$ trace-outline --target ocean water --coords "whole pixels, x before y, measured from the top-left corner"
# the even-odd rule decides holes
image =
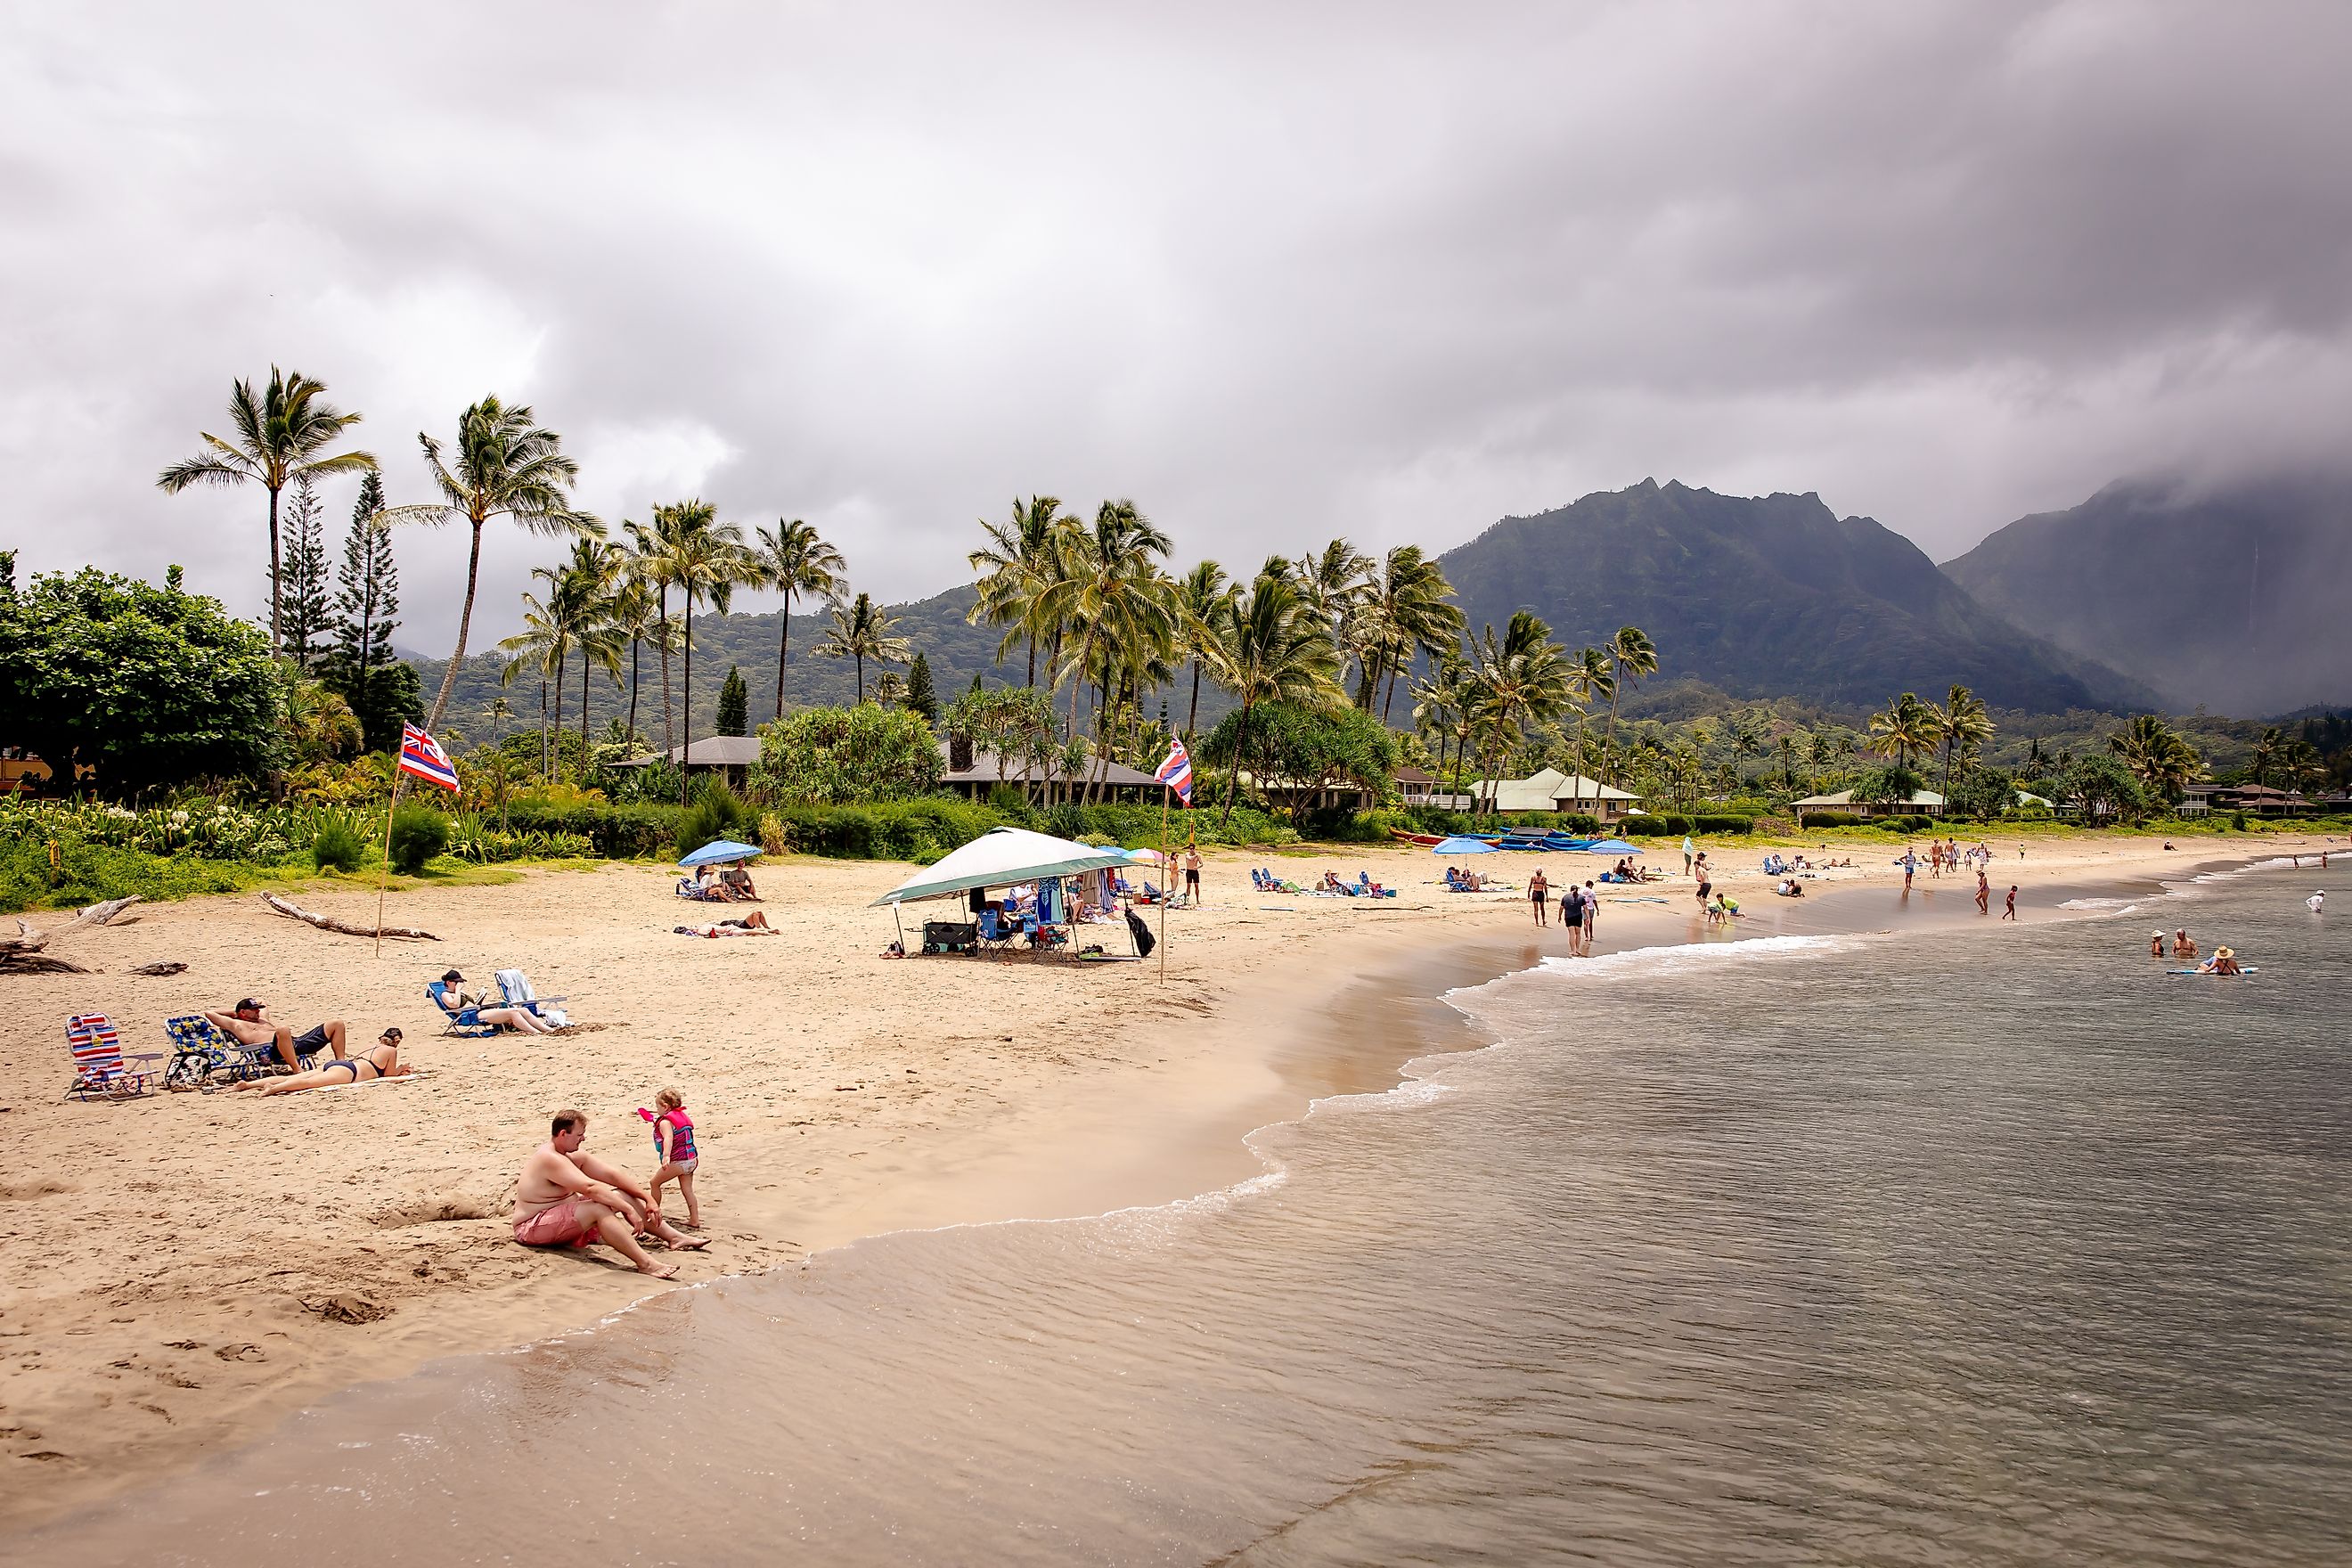
[[[2304,870],[2208,879],[2125,915],[2023,928],[1942,923],[1910,934],[1773,937],[1543,964],[1450,997],[1497,1045],[1421,1062],[1396,1092],[1340,1099],[1255,1137],[1269,1173],[1232,1191],[1150,1211],[875,1238],[780,1274],[677,1293],[568,1339],[346,1394],[207,1470],[9,1546],[17,1561],[233,1563],[894,1563],[2310,1564],[2352,1561],[2352,1047],[2347,1038],[2352,882]],[[2238,981],[2167,975],[2145,952],[2157,922],[2231,943],[2262,973]],[[2340,910],[2314,919],[2300,900],[2326,884]]]

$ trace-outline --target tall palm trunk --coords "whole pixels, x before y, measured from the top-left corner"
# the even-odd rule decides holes
[[[1234,803],[1242,761],[1245,752],[1247,724],[1253,706],[1252,700],[1245,696],[1237,723],[1235,742],[1229,766],[1228,784],[1220,822],[1221,829],[1228,823]]]
[[[541,700],[539,731],[539,738],[541,749],[541,773],[543,780],[547,776],[549,763],[548,728],[549,700],[548,695],[548,682],[543,673],[541,684]]]
[[[684,626],[682,640],[683,671],[682,706],[684,710],[685,749],[679,759],[680,784],[680,805],[688,805],[688,764],[690,761],[692,709],[691,670],[692,667],[692,614],[695,594],[690,588],[684,595]]]
[[[568,654],[559,648],[555,678],[551,755],[547,773],[551,782],[559,778],[561,771],[561,741],[562,737],[561,709],[563,694],[563,681],[568,664]]]
[[[589,655],[583,647],[582,662],[581,733],[583,745],[579,777],[584,788],[587,780],[590,734],[589,700]]]
[[[789,626],[793,596],[792,590],[786,589],[784,595],[781,634],[776,691],[774,706],[774,717],[780,720],[782,715],[783,698],[789,636]]]
[[[1622,687],[1622,670],[1621,665],[1616,671],[1617,679],[1612,685],[1611,698],[1610,722],[1604,742],[1603,768],[1611,776],[1607,782],[1622,788],[1622,782],[1618,776],[1613,746],[1614,733],[1617,722],[1619,697]]]
[[[281,575],[279,504],[279,488],[272,486],[268,489],[268,499],[271,601],[271,654],[274,658],[281,652],[280,619],[281,616]]]
[[[467,581],[455,652],[446,669],[426,726],[428,730],[437,730],[451,694],[459,667],[465,656],[478,583],[482,522],[475,519],[472,522]],[[402,775],[395,773],[395,800]],[[275,525],[275,513],[273,505],[273,531]]]
[[[628,719],[628,728],[633,744],[636,734],[642,642],[640,638],[632,637],[631,642],[631,667]]]
[[[667,637],[667,585],[664,583],[658,592],[658,616],[665,731],[665,751],[674,750],[677,745],[669,664],[670,640]]]
[[[1196,731],[1197,708],[1202,670],[1202,662],[1197,656],[1192,662],[1192,681],[1185,732],[1188,748],[1192,742]]]
[[[856,652],[854,656],[856,668],[856,703],[862,706],[864,700],[863,692],[863,652]]]

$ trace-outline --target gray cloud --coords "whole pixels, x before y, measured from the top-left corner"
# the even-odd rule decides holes
[[[395,500],[422,499],[415,440],[486,391],[530,402],[583,460],[583,501],[611,520],[697,491],[744,522],[805,515],[842,542],[859,584],[897,598],[957,581],[974,522],[1024,491],[1134,496],[1192,552],[1240,562],[1330,535],[1451,545],[1494,520],[1654,474],[1732,490],[1815,489],[1949,556],[2018,514],[2072,504],[2115,477],[2160,467],[2219,472],[2333,458],[2352,382],[2352,111],[2333,76],[2352,54],[2352,13],[2337,5],[2059,5],[1188,8],[530,7],[20,9],[0,47],[0,275],[12,308],[0,321],[0,531],[37,568],[84,561],[152,574],[170,559],[242,608],[262,603],[259,498],[155,492],[152,475],[217,423],[230,377],[298,365],[361,411]],[[423,533],[403,542],[410,643],[433,649],[452,635],[463,542]],[[495,636],[544,543],[509,533],[489,542],[483,614]]]

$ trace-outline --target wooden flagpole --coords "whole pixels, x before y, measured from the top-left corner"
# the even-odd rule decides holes
[[[1170,855],[1169,817],[1170,811],[1169,797],[1173,793],[1172,787],[1163,783],[1163,798],[1161,851],[1162,855],[1161,867],[1162,874],[1170,878],[1171,887],[1163,890],[1160,907],[1160,980],[1163,984],[1166,979],[1167,959],[1166,915],[1169,903],[1174,895],[1175,878]]]
[[[375,932],[373,956],[379,958],[384,921],[384,902],[389,864],[389,847],[394,816],[399,794],[399,776],[396,771],[394,789],[387,806],[387,819],[383,855],[380,864],[378,916]]]

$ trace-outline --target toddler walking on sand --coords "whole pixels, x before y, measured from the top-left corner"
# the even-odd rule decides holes
[[[659,1164],[650,1182],[650,1207],[658,1215],[664,1184],[675,1179],[688,1206],[684,1229],[700,1230],[694,1179],[699,1163],[691,1120],[684,1110],[682,1096],[675,1088],[666,1088],[656,1094],[656,1111],[639,1108],[637,1114],[650,1123]]]

